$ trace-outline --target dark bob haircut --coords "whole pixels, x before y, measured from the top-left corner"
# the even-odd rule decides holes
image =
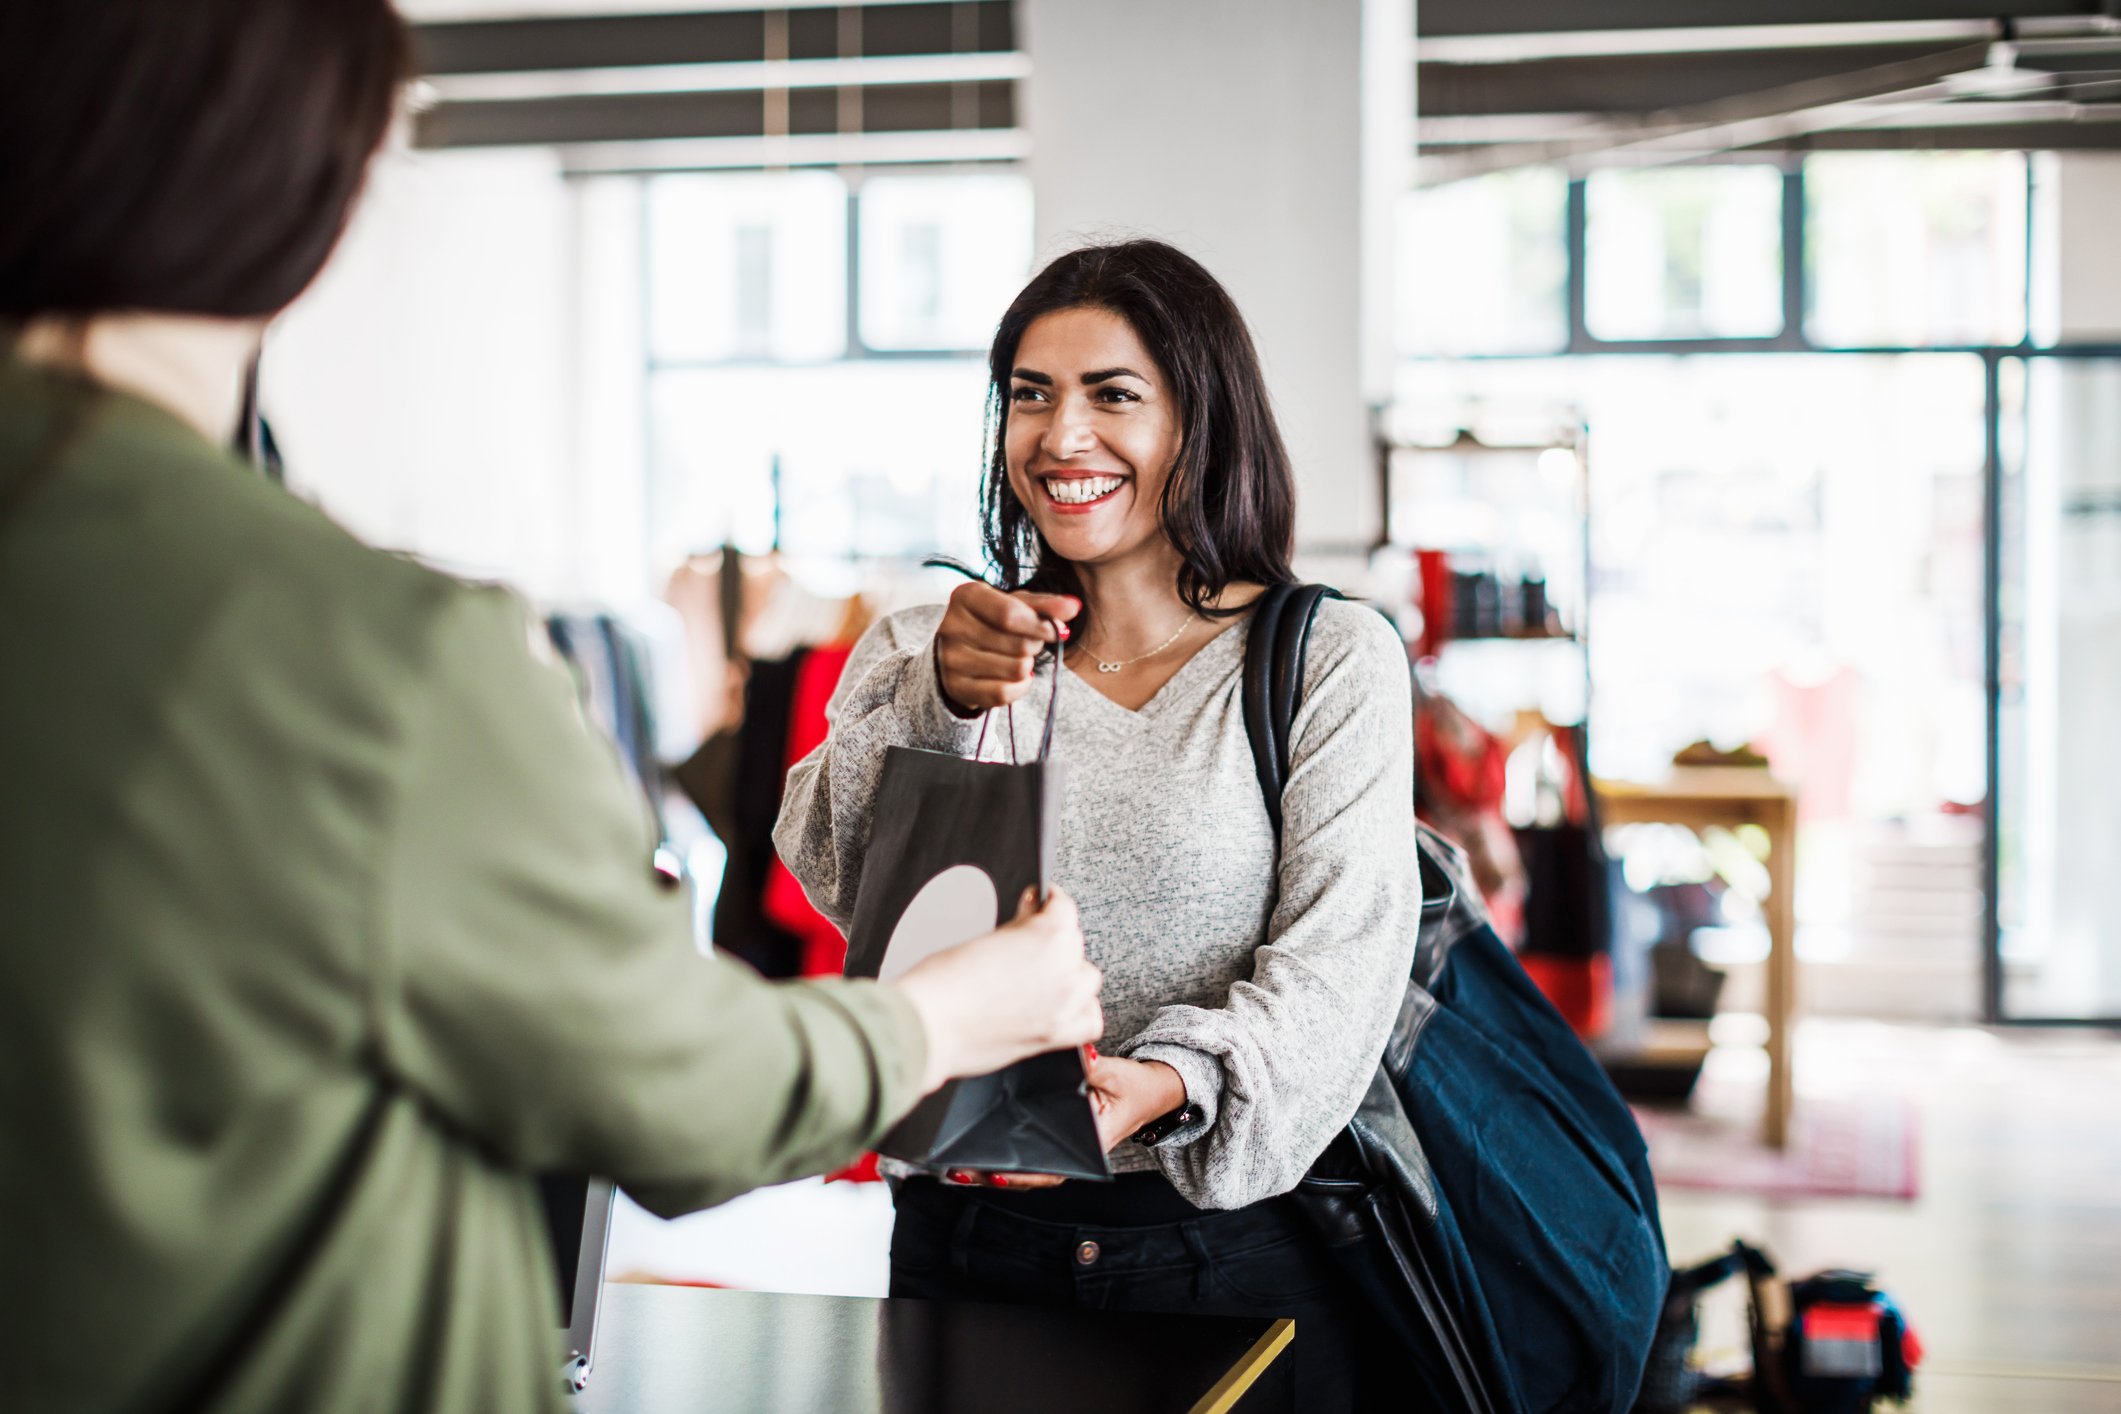
[[[0,271],[0,321],[138,311],[255,319],[277,313],[304,291],[334,248],[392,118],[411,61],[408,35],[389,0],[8,0],[0,6]]]
[[[985,549],[1004,587],[1081,595],[1074,565],[1051,552],[1010,484],[1005,450],[1011,378],[1021,337],[1035,319],[1077,307],[1102,309],[1125,319],[1155,361],[1178,404],[1182,438],[1158,508],[1163,530],[1182,558],[1178,592],[1195,612],[1213,613],[1209,605],[1232,583],[1293,583],[1294,485],[1290,461],[1277,426],[1254,345],[1242,316],[1224,288],[1198,262],[1170,245],[1148,239],[1080,248],[1053,261],[1017,296],[1000,321],[990,352],[989,454],[983,505]]]

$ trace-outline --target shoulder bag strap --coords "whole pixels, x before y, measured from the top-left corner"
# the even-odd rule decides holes
[[[1271,585],[1255,603],[1246,645],[1243,678],[1243,712],[1263,800],[1278,840],[1282,827],[1281,798],[1288,774],[1295,712],[1301,701],[1305,659],[1311,629],[1319,604],[1338,593],[1325,585]]]
[[[1388,1073],[1381,1067],[1362,1108],[1334,1146],[1349,1145],[1367,1171],[1402,1196],[1406,1229],[1402,1231],[1384,1211],[1372,1209],[1375,1232],[1398,1286],[1381,1297],[1410,1304],[1433,1340],[1436,1364],[1422,1363],[1463,1414],[1491,1414],[1494,1408],[1455,1313],[1448,1308],[1445,1285],[1435,1277],[1418,1229],[1435,1223],[1438,1203],[1434,1177]],[[1283,825],[1282,794],[1288,775],[1295,712],[1301,701],[1309,635],[1320,603],[1338,593],[1319,585],[1271,586],[1257,603],[1247,642],[1242,680],[1242,709],[1263,799],[1279,845]],[[1431,886],[1430,844],[1424,836],[1417,846],[1425,893]],[[1339,1182],[1326,1177],[1318,1194],[1306,1195],[1310,1179],[1297,1192],[1330,1204]],[[1426,897],[1422,927],[1432,925]],[[1450,880],[1443,878],[1444,900],[1451,898]]]

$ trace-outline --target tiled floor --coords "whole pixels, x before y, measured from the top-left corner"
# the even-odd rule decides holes
[[[1672,1256],[1681,1263],[1714,1254],[1738,1235],[1765,1247],[1794,1275],[1831,1265],[1871,1269],[1907,1310],[1929,1351],[1911,1410],[1927,1414],[2121,1414],[2121,1039],[2081,1033],[2007,1032],[1815,1020],[1804,1027],[1797,1047],[1800,1094],[1885,1087],[1914,1099],[1921,1114],[1922,1192],[1915,1202],[1837,1199],[1766,1200],[1742,1195],[1667,1192],[1662,1201]],[[783,1290],[880,1294],[891,1214],[880,1187],[810,1184],[774,1189],[669,1225],[633,1210],[618,1219],[610,1271]],[[1742,1293],[1735,1284],[1704,1304],[1704,1350],[1729,1354],[1743,1345]],[[1704,1080],[1714,1097],[1749,1093],[1760,1061],[1757,1051],[1718,1051]]]

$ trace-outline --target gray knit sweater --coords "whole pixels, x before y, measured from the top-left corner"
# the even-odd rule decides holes
[[[1420,907],[1411,785],[1410,687],[1403,647],[1387,621],[1368,609],[1328,600],[1315,622],[1284,800],[1285,837],[1279,865],[1242,718],[1240,684],[1247,618],[1213,638],[1139,711],[1126,710],[1068,671],[1063,673],[1053,752],[1068,764],[1056,859],[1057,882],[1079,903],[1090,958],[1104,971],[1105,1052],[1173,1065],[1203,1117],[1152,1150],[1124,1142],[1111,1158],[1118,1171],[1160,1168],[1183,1195],[1200,1208],[1232,1208],[1289,1191],[1356,1108],[1374,1071],[1406,985]],[[791,770],[775,835],[777,850],[818,909],[845,931],[853,913],[885,748],[900,745],[970,755],[979,729],[943,706],[930,650],[940,606],[898,612],[875,625],[856,647],[831,705],[829,739]],[[1036,689],[1014,711],[1023,759],[1036,755],[1046,693]],[[983,756],[1009,760],[1005,716],[995,713]]]

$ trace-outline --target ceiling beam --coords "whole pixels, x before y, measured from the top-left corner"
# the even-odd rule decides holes
[[[2121,150],[2121,121],[2078,122],[2010,123],[1988,125],[1852,128],[1813,134],[1801,139],[1763,144],[1756,150],[1800,152],[1816,151],[1993,150],[2020,151],[2067,150]]]
[[[1742,26],[1914,23],[1953,20],[1981,21],[2053,18],[2121,18],[2121,0],[1711,0],[1600,0],[1595,5],[1578,0],[1422,0],[1416,12],[1420,37],[1580,33],[1602,31],[1711,29]]]
[[[847,127],[841,88],[602,95],[519,100],[444,103],[415,118],[414,142],[423,148],[647,142],[659,140],[827,135],[845,133],[892,133],[1015,128],[1016,85],[1006,80],[965,84],[906,84],[858,89],[859,127]]]
[[[1424,167],[1431,180],[1449,181],[1528,164],[1565,163],[1578,173],[1593,167],[1668,163],[1857,124],[1895,106],[1940,102],[1951,96],[1950,80],[1985,69],[1991,46],[1979,43],[1855,71],[1724,98],[1695,106],[1649,112],[1623,123],[1603,123],[1583,134],[1447,154]]]
[[[563,172],[571,176],[804,168],[809,167],[864,168],[870,171],[913,171],[945,164],[960,170],[974,167],[1013,168],[1029,158],[1030,142],[1023,129],[996,129],[915,132],[900,134],[868,133],[760,138],[710,138],[568,145],[558,148]]]
[[[414,35],[420,69],[427,75],[530,72],[701,64],[1011,51],[1017,47],[1012,5],[1006,0],[974,0],[970,3],[919,3],[798,8],[775,12],[786,38],[770,37],[765,9],[437,23],[415,26]],[[769,44],[785,44],[785,53],[769,53]]]
[[[2046,136],[2075,124],[2101,126],[2121,99],[2121,19],[2057,15],[2053,6],[2006,23],[1906,11],[1907,23],[1879,23],[1872,9],[1858,9],[1853,24],[1810,23],[1758,29],[1722,23],[1751,15],[1719,6],[1689,29],[1421,39],[1418,45],[1417,113],[1423,182],[1453,179],[1536,162],[1561,162],[1579,173],[1595,167],[1700,160],[1735,151],[1844,147],[1949,146],[1937,131],[1964,132],[1970,145],[1987,145],[1997,132],[2025,123]],[[2107,147],[2113,134],[2103,130],[2068,145]],[[1597,7],[1601,22],[1641,12]],[[1505,0],[1502,18],[1527,12]],[[1424,22],[1440,18],[1437,6],[1427,4]],[[2031,131],[2013,146],[2037,146]],[[1830,42],[1860,34],[1863,44]]]
[[[1494,114],[1561,113],[1637,114],[1718,102],[1736,95],[1840,77],[1903,59],[1926,57],[1962,48],[1963,42],[1948,45],[1880,46],[1546,60],[1506,64],[1421,63],[1416,84],[1418,116],[1477,116]]]
[[[1018,53],[960,53],[943,55],[674,65],[666,66],[444,75],[422,80],[422,87],[440,101],[519,100],[606,95],[836,87],[863,88],[912,83],[960,83],[1028,78],[1030,71],[1028,56]]]
[[[424,106],[414,117],[414,142],[426,148],[532,145],[572,146],[680,141],[746,142],[847,135],[1014,130],[1017,81],[1026,76],[1010,0],[913,0],[909,3],[832,5],[432,23],[415,27]]]

